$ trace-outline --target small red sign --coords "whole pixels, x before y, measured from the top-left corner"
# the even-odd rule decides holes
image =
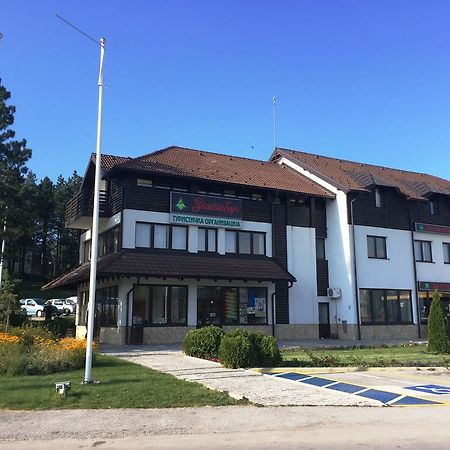
[[[418,282],[419,286],[419,290],[434,291],[434,290],[441,291],[450,291],[450,283],[444,282],[424,282],[420,281]]]
[[[450,226],[419,223],[415,223],[415,231],[422,232],[434,233],[439,234],[446,234],[450,235]]]

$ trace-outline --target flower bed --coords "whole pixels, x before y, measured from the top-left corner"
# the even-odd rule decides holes
[[[86,346],[86,341],[69,338],[58,339],[54,338],[52,334],[46,331],[38,330],[28,327],[12,329],[10,332],[0,332],[0,374],[13,375],[29,375],[46,374],[68,370],[81,368],[84,366]]]

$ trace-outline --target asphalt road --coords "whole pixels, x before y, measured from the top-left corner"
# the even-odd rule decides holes
[[[157,448],[164,449],[297,449],[448,449],[450,440],[450,406],[425,406],[421,407],[376,408],[360,407],[246,407],[190,408],[155,410],[89,410],[16,412],[0,411],[0,449],[70,449],[74,448],[131,449]]]

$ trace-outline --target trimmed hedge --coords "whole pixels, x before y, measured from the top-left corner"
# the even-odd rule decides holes
[[[442,307],[439,293],[435,290],[433,297],[428,318],[428,352],[439,354],[442,353],[449,353],[450,349],[450,344],[447,332],[447,326],[446,321]]]
[[[186,355],[206,359],[217,359],[219,350],[224,333],[221,328],[212,325],[210,326],[189,331],[184,338],[183,346],[183,350]]]
[[[220,346],[219,353],[219,362],[226,367],[235,368],[258,367],[273,367],[281,364],[281,355],[275,339],[271,336],[267,336],[259,332],[250,332],[244,329],[238,328],[225,335]]]

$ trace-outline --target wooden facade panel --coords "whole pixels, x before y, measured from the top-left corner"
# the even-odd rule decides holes
[[[310,207],[294,206],[287,206],[287,224],[292,226],[305,227],[311,227],[311,212]]]
[[[136,186],[137,185],[125,184],[124,201],[124,208],[129,209],[143,210],[161,212],[170,212],[170,190],[157,188]]]
[[[272,220],[272,206],[270,202],[264,201],[242,200],[242,219],[244,220],[260,222],[266,222],[270,223]]]

